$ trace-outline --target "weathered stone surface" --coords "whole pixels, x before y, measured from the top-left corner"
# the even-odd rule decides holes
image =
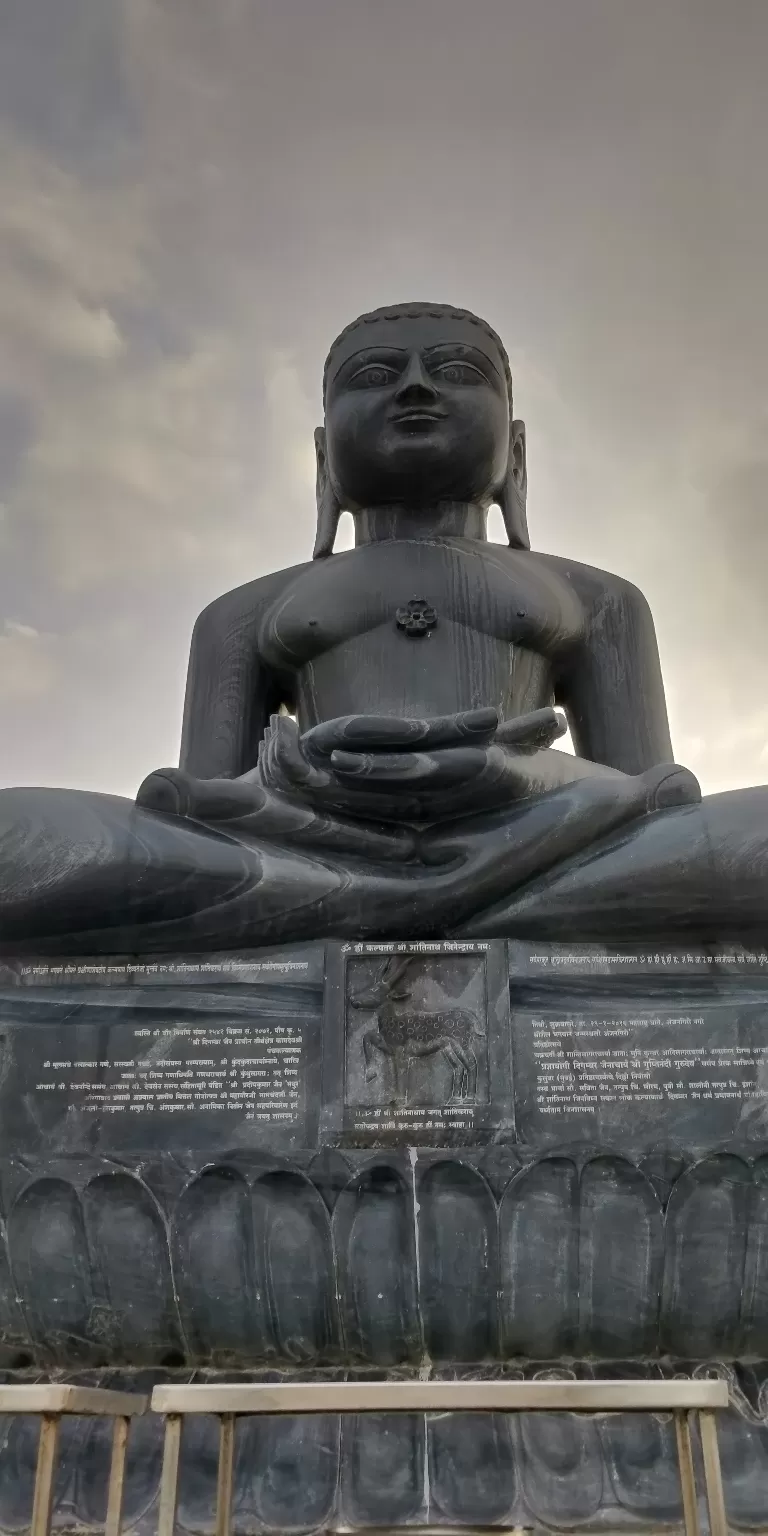
[[[748,1529],[768,1508],[765,1365],[768,1354],[768,957],[761,949],[768,906],[768,789],[707,797],[673,756],[654,626],[644,597],[625,579],[528,547],[524,424],[514,416],[509,361],[496,333],[467,311],[418,303],[361,316],[333,344],[324,375],[325,426],[316,432],[318,529],[314,560],[249,582],[209,604],[193,631],[180,765],[149,774],[135,800],[47,788],[0,793],[0,1365],[10,1373],[85,1371],[139,1382],[170,1372],[611,1372],[727,1371],[734,1393],[723,1444],[730,1518]],[[242,1532],[432,1522],[572,1526],[679,1517],[670,1425],[657,1421],[446,1417],[296,1420],[238,1426],[236,1525]],[[103,1426],[67,1425],[56,1519],[93,1525],[101,1513],[107,1448]],[[212,1426],[201,1421],[186,1437],[179,1522],[189,1532],[210,1527],[215,1446]],[[34,1455],[30,1425],[13,1421],[0,1445],[0,1530],[22,1526]],[[159,1425],[137,1426],[128,1497],[129,1525],[151,1528],[159,1469]],[[342,509],[355,518],[355,549],[330,558]],[[487,543],[487,511],[500,506],[509,547]],[[553,706],[564,708],[575,753],[554,749],[566,723]]]
[[[51,1371],[144,1383],[180,1373],[336,1375],[357,1371],[614,1375],[720,1370],[732,1381],[734,1407],[722,1430],[727,1495],[733,1523],[749,1528],[763,1518],[768,1477],[768,1368],[768,1139],[763,1137],[764,1058],[757,1026],[768,1005],[768,955],[741,949],[636,951],[476,943],[470,946],[349,946],[164,961],[19,961],[0,976],[0,1323],[6,1380]],[[453,1416],[246,1423],[239,1427],[237,1529],[317,1528],[328,1523],[544,1523],[562,1527],[608,1515],[650,1523],[680,1516],[671,1427],[655,1419],[548,1420]],[[80,1420],[66,1429],[57,1520],[98,1524],[108,1452],[106,1431]],[[216,1450],[214,1427],[200,1422],[188,1430],[179,1523],[190,1532],[212,1529]],[[0,1530],[23,1524],[34,1464],[33,1428],[9,1420],[0,1452]],[[136,1432],[128,1497],[128,1526],[151,1530],[161,1464],[159,1427],[143,1423]],[[268,1073],[269,1089],[231,1088],[232,1072]],[[372,1029],[400,1056],[397,1095],[391,1058],[363,1042]],[[693,1092],[719,1092],[716,1082],[741,1082],[737,1098],[693,1099]],[[649,1075],[668,1086],[650,1101]]]
[[[718,940],[762,932],[768,903],[768,788],[754,788],[705,798],[691,772],[674,763],[655,628],[645,599],[627,580],[579,562],[530,550],[526,519],[527,472],[524,423],[514,415],[509,359],[497,334],[480,318],[445,305],[406,304],[358,318],[332,345],[324,376],[325,425],[316,431],[318,532],[313,561],[259,577],[216,599],[200,614],[192,639],[180,764],[149,773],[134,802],[105,794],[27,787],[0,792],[0,952],[188,954],[311,941],[411,936],[637,938],[664,932]],[[355,521],[355,549],[333,555],[334,535],[342,509]],[[493,503],[502,510],[509,547],[488,544],[487,513]],[[553,705],[564,708],[576,754],[553,747],[567,725]]]

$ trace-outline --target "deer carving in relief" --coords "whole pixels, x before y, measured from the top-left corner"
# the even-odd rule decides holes
[[[377,1056],[391,1060],[394,1079],[394,1097],[399,1100],[406,1100],[410,1065],[414,1059],[442,1055],[452,1069],[451,1101],[463,1101],[476,1097],[478,1065],[473,1043],[479,1032],[476,1015],[464,1009],[448,1007],[434,1011],[418,1010],[408,1006],[414,990],[408,976],[414,957],[406,955],[393,955],[380,966],[371,985],[351,995],[348,1000],[353,1008],[375,1010],[375,1024],[364,1034],[362,1042],[367,1081],[374,1079],[379,1071]]]

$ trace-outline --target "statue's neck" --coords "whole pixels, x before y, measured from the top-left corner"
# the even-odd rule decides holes
[[[400,504],[363,509],[354,513],[356,546],[391,540],[423,539],[430,537],[459,537],[478,540],[486,540],[487,509],[477,504],[445,501],[426,507],[413,507]]]

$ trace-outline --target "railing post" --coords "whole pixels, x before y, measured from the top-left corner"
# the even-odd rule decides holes
[[[708,1510],[710,1536],[727,1536],[727,1523],[724,1500],[715,1412],[710,1409],[701,1409],[699,1413],[699,1424],[704,1471],[704,1479]]]
[[[683,1510],[685,1536],[699,1536],[698,1510],[689,1416],[686,1410],[674,1412],[675,1425]]]
[[[105,1526],[105,1536],[120,1536],[124,1491],[127,1446],[130,1427],[130,1419],[126,1417],[117,1417],[114,1422],[106,1521]]]
[[[158,1525],[158,1536],[174,1536],[178,1491],[178,1479],[183,1419],[181,1414],[171,1413],[166,1417],[163,1461],[160,1491]]]
[[[50,1536],[52,1510],[60,1431],[60,1414],[46,1412],[41,1415],[34,1493],[33,1511],[29,1536]]]
[[[216,1536],[229,1536],[230,1531],[233,1489],[235,1434],[235,1417],[231,1414],[222,1414],[218,1423],[220,1432],[216,1512]]]

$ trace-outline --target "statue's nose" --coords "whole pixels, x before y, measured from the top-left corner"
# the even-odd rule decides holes
[[[410,356],[409,361],[396,392],[396,400],[406,402],[412,398],[433,400],[437,398],[437,391],[433,382],[425,371],[422,359],[417,351]]]

